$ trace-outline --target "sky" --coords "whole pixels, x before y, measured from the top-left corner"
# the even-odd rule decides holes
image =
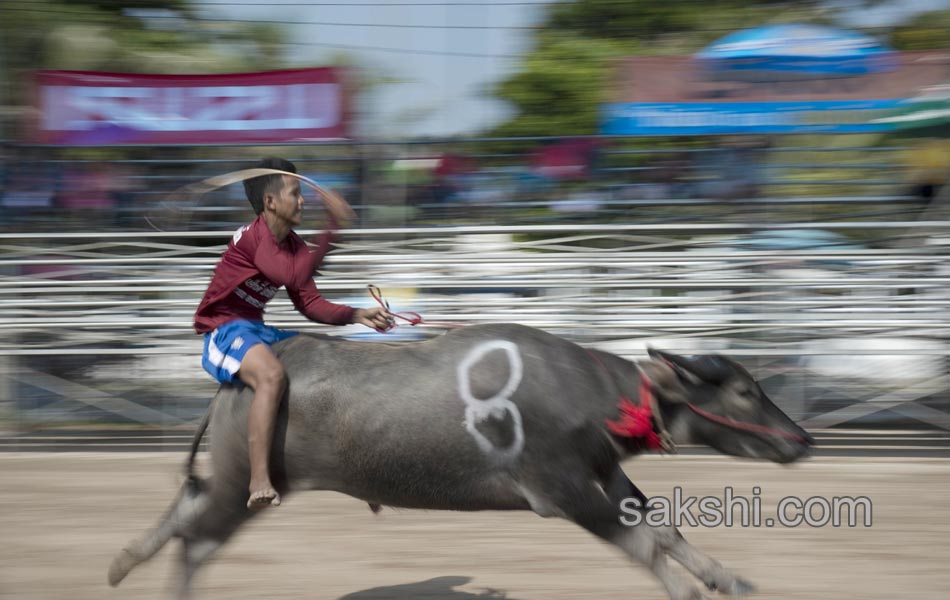
[[[313,0],[276,0],[264,6],[250,0],[194,0],[204,16],[280,22],[287,36],[287,62],[293,67],[322,65],[344,53],[372,72],[395,82],[383,85],[358,108],[362,117],[359,137],[377,138],[470,135],[503,121],[511,112],[505,104],[487,96],[491,86],[520,68],[520,58],[532,48],[531,28],[541,23],[548,0]],[[832,4],[843,8],[844,26],[870,27],[899,22],[916,13],[944,8],[946,0],[887,0],[872,8],[858,7],[856,0],[829,0]]]
[[[433,0],[374,0],[327,3],[314,2],[312,6],[278,6],[279,0],[268,7],[207,6],[205,15],[226,18],[259,18],[299,23],[285,26],[291,44],[287,57],[290,66],[311,66],[323,64],[342,53],[352,56],[357,64],[367,66],[371,72],[396,82],[381,86],[361,112],[369,121],[364,121],[362,134],[374,137],[466,135],[502,121],[509,112],[504,103],[487,97],[491,84],[499,81],[519,67],[519,59],[531,46],[530,31],[516,28],[538,25],[543,15],[544,1],[480,0],[445,2]],[[360,25],[321,25],[313,22],[356,24]]]

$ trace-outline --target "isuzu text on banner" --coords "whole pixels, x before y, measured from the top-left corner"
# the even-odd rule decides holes
[[[321,141],[347,138],[347,115],[342,70],[333,67],[252,73],[205,75],[154,75],[67,71],[40,71],[36,73],[36,101],[39,114],[35,129],[35,142],[47,144],[70,145],[251,143],[275,143]]]

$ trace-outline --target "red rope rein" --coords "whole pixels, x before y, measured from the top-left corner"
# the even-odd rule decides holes
[[[379,287],[373,284],[368,284],[367,288],[372,298],[381,306],[387,310],[392,316],[388,327],[379,331],[382,333],[387,333],[399,326],[395,319],[405,321],[407,325],[412,326],[424,325],[451,328],[464,326],[464,324],[426,321],[419,313],[412,311],[406,311],[403,313],[398,313],[391,311],[389,301],[385,300]]]
[[[730,418],[717,415],[700,408],[691,403],[686,404],[692,411],[708,420],[736,429],[758,433],[766,434],[793,440],[803,444],[807,443],[804,437],[772,427],[739,421]]]

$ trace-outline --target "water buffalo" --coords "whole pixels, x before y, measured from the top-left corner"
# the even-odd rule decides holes
[[[381,506],[453,510],[530,510],[542,516],[567,518],[648,566],[674,600],[704,598],[697,585],[669,568],[669,555],[710,589],[741,595],[753,587],[686,542],[676,528],[622,524],[621,502],[628,497],[645,498],[619,467],[622,460],[632,454],[677,443],[704,444],[731,455],[790,462],[804,456],[813,440],[768,399],[751,375],[735,362],[718,356],[683,357],[651,350],[649,359],[636,364],[609,353],[586,348],[534,328],[509,323],[462,327],[430,340],[402,344],[356,342],[303,333],[273,347],[286,367],[290,384],[278,420],[271,465],[274,482],[282,496],[300,490],[335,490],[363,500],[376,510]],[[223,385],[210,408],[212,477],[206,479],[195,476],[191,465],[208,416],[196,436],[187,468],[189,475],[173,504],[154,529],[119,552],[108,573],[109,584],[116,586],[137,564],[150,558],[173,536],[181,539],[178,594],[186,598],[194,574],[254,512],[245,507],[249,470],[246,445],[247,411],[253,397],[248,389]]]

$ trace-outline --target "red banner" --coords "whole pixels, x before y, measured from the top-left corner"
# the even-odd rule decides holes
[[[252,73],[209,75],[150,75],[65,71],[40,71],[36,73],[36,99],[39,115],[35,130],[37,143],[84,146],[130,144],[281,143],[343,139],[347,138],[346,103],[342,71],[333,67]]]

